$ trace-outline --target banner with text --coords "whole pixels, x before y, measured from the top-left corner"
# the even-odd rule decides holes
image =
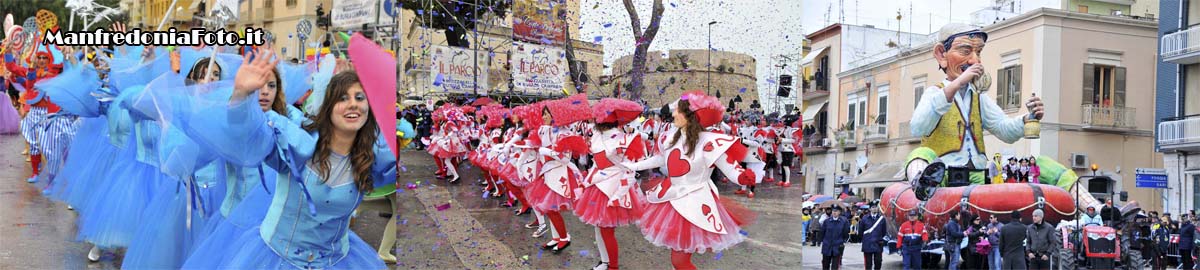
[[[513,37],[519,40],[535,43],[546,44],[563,44],[565,37],[564,31],[565,21],[559,16],[565,16],[565,0],[514,0],[512,9]]]
[[[568,68],[564,50],[559,48],[519,42],[514,42],[514,46],[512,62],[512,76],[515,91],[540,94],[556,94],[563,91],[565,79],[568,73]]]
[[[478,94],[486,95],[488,88],[488,59],[486,54],[480,55],[472,55],[473,50],[444,46],[434,46],[431,54],[430,73],[433,90],[454,93],[476,93],[475,83],[478,82]],[[478,57],[478,65],[476,74],[476,57]]]
[[[330,16],[331,23],[334,27],[343,28],[355,29],[360,27],[364,24],[373,23],[378,15],[377,12],[378,4],[376,0],[334,0],[332,10]]]

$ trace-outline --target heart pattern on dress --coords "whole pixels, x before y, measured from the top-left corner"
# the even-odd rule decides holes
[[[670,177],[679,177],[687,174],[690,172],[691,166],[689,161],[681,158],[682,154],[680,149],[676,148],[668,155],[667,166],[668,164],[668,172]]]

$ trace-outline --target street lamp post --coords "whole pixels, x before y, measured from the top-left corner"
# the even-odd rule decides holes
[[[706,54],[707,56],[707,70],[706,68],[707,75],[706,94],[710,95],[712,94],[711,87],[711,74],[712,70],[711,63],[711,54],[712,50],[711,37],[711,26],[719,22],[715,21],[712,21],[707,24],[708,26],[708,50]]]

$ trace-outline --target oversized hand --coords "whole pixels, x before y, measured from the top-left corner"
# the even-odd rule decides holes
[[[243,97],[263,87],[271,77],[275,66],[280,61],[274,57],[274,53],[268,49],[264,48],[259,48],[253,55],[255,56],[254,61],[250,60],[251,55],[247,55],[243,58],[243,62],[236,74],[234,84],[235,96]]]
[[[975,79],[979,77],[984,71],[982,64],[974,64],[961,73],[954,81],[955,84],[965,87],[969,84]]]
[[[1040,98],[1035,95],[1029,98],[1025,103],[1026,106],[1029,111],[1031,118],[1040,120],[1044,117],[1044,112],[1043,103]]]

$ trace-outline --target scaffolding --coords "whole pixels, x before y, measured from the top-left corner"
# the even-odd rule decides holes
[[[790,112],[786,110],[786,105],[799,106],[795,102],[800,94],[799,81],[800,83],[799,71],[801,67],[800,62],[803,55],[797,51],[797,53],[781,54],[773,56],[770,59],[768,74],[767,102],[763,102],[764,110],[767,114],[774,113],[779,113],[779,115],[785,115]],[[780,97],[777,92],[781,86],[780,76],[785,75],[793,76],[790,83],[791,91],[789,97]]]

